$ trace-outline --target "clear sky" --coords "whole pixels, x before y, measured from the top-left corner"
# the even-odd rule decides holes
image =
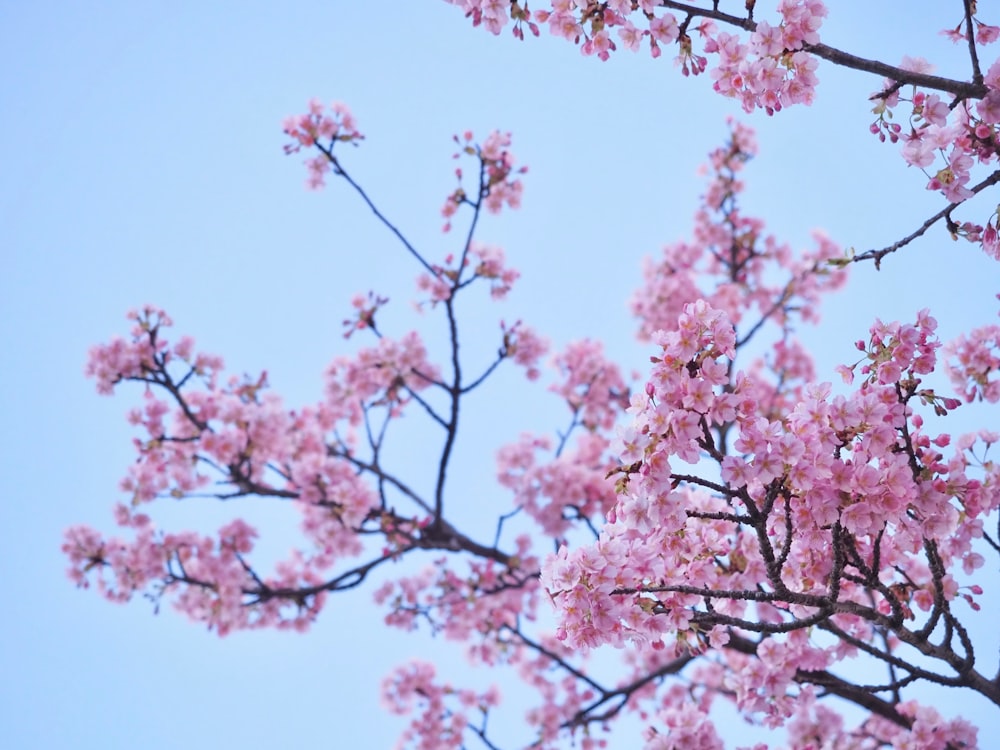
[[[139,391],[101,399],[81,373],[88,346],[125,330],[125,310],[148,302],[162,306],[206,350],[222,354],[233,373],[268,371],[273,386],[293,407],[320,399],[322,369],[346,347],[340,334],[351,294],[376,289],[394,300],[388,322],[401,331],[416,324],[408,303],[417,269],[342,185],[308,194],[300,158],[283,156],[280,122],[314,97],[349,102],[367,139],[350,157],[352,171],[413,242],[438,258],[457,246],[458,236],[441,236],[439,206],[453,187],[452,133],[512,130],[514,154],[528,166],[523,210],[485,221],[479,238],[501,245],[524,277],[507,303],[470,309],[486,351],[494,345],[497,319],[524,319],[558,344],[586,336],[601,339],[626,370],[642,367],[648,353],[635,343],[625,301],[640,281],[640,258],[688,234],[702,183],[695,169],[726,134],[725,116],[743,114],[700,79],[681,79],[669,60],[621,53],[604,65],[549,36],[523,43],[474,29],[458,9],[441,2],[109,2],[97,3],[0,3],[0,341],[3,345],[0,453],[0,566],[6,593],[0,635],[0,730],[9,748],[390,747],[401,725],[379,710],[377,685],[393,664],[415,655],[445,655],[451,676],[465,676],[449,645],[384,629],[367,590],[335,598],[310,634],[242,633],[221,640],[167,608],[156,617],[146,601],[116,607],[69,584],[59,548],[64,527],[83,521],[109,531],[118,482],[133,456],[125,413]],[[942,205],[920,175],[866,131],[875,78],[822,65],[816,106],[746,119],[758,129],[761,155],[747,170],[746,210],[765,217],[771,231],[801,249],[814,226],[860,251],[899,239]],[[940,231],[886,262],[881,273],[865,265],[824,309],[826,326],[811,335],[821,376],[830,380],[874,318],[910,320],[927,305],[941,322],[942,338],[995,319],[1000,266]],[[833,3],[824,41],[896,64],[904,53],[928,57],[943,74],[962,75],[962,55],[936,32],[959,21],[961,3],[892,1],[859,15],[862,3]],[[484,397],[466,435],[462,457],[471,517],[481,502],[484,530],[505,500],[492,486],[493,449],[525,429],[551,434],[566,423],[557,401],[504,375],[496,397]],[[164,523],[213,527],[238,509],[204,503],[163,507]],[[997,412],[968,408],[963,429],[996,425]],[[292,524],[278,515],[251,508],[251,516],[280,530]],[[997,199],[984,197],[965,218],[985,221]],[[615,747],[636,747],[636,737],[623,737]]]

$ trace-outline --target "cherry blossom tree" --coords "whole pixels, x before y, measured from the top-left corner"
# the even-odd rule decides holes
[[[340,179],[395,239],[416,272],[416,330],[385,331],[378,319],[388,300],[374,292],[351,299],[343,337],[365,337],[365,346],[331,363],[322,399],[291,410],[269,388],[267,375],[226,377],[222,359],[173,334],[169,315],[151,305],[130,313],[130,335],[93,348],[86,368],[101,394],[139,382],[142,402],[128,417],[139,433],[115,515],[119,537],[77,525],[64,538],[72,580],[118,602],[141,595],[167,603],[222,635],[247,627],[305,630],[340,591],[369,585],[389,627],[426,631],[461,644],[473,665],[507,668],[532,696],[519,746],[597,748],[632,717],[650,750],[723,747],[717,716],[723,703],[751,722],[776,730],[774,743],[752,748],[968,748],[980,746],[975,727],[920,700],[923,686],[949,686],[1000,707],[995,661],[972,636],[985,588],[977,580],[1000,556],[1000,471],[987,454],[1000,432],[951,433],[947,417],[961,404],[1000,401],[1000,326],[988,323],[942,344],[931,311],[852,334],[856,355],[835,373],[818,373],[795,332],[815,323],[824,295],[846,285],[849,268],[870,274],[927,233],[962,238],[1000,261],[999,218],[965,202],[999,182],[1000,64],[985,58],[1000,29],[981,20],[973,0],[956,3],[956,26],[943,31],[968,54],[968,81],[937,77],[919,57],[889,65],[824,45],[821,33],[827,10],[819,0],[781,0],[767,18],[757,18],[755,4],[557,0],[542,10],[502,0],[453,0],[477,25],[523,38],[548,31],[603,59],[623,49],[671,56],[683,76],[704,76],[717,92],[770,115],[813,99],[819,59],[873,74],[871,135],[892,144],[943,198],[943,207],[890,245],[856,252],[817,232],[811,247],[796,252],[741,209],[742,169],[758,152],[752,128],[731,120],[728,140],[709,154],[691,234],[649,262],[630,306],[651,359],[631,377],[592,340],[577,340],[546,360],[548,342],[523,321],[497,324],[494,358],[480,362],[461,345],[470,334],[461,303],[470,294],[504,298],[519,278],[503,250],[480,239],[481,218],[519,207],[526,178],[507,133],[455,136],[457,185],[440,210],[451,251],[439,257],[412,244],[361,185],[362,131],[347,105],[310,103],[307,113],[286,120],[287,152],[305,155],[310,188]],[[495,482],[505,495],[492,538],[477,538],[457,521],[451,477],[469,395],[494,388],[498,370],[520,366],[531,383],[549,377],[548,389],[568,406],[569,422],[557,433],[526,432],[498,452]],[[442,680],[431,663],[413,661],[386,677],[383,696],[390,711],[410,717],[402,748],[500,748],[491,718],[505,712],[498,689],[474,690]],[[255,554],[259,530],[238,519],[211,533],[160,529],[152,518],[157,500],[201,497],[286,504],[301,515],[301,538],[291,554],[268,569]],[[438,448],[429,493],[394,467],[388,451],[402,419],[422,423]],[[436,353],[424,342],[432,326],[444,329],[445,349]]]

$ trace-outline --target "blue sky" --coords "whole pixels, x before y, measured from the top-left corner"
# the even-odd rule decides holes
[[[291,407],[319,399],[323,368],[345,348],[340,326],[352,294],[375,289],[394,300],[387,324],[407,330],[416,268],[341,184],[308,194],[299,157],[284,157],[279,123],[314,97],[349,102],[367,139],[350,157],[353,172],[414,243],[440,258],[459,240],[439,233],[441,201],[453,187],[452,133],[511,130],[515,155],[529,165],[523,210],[485,221],[479,238],[502,246],[524,278],[504,305],[472,308],[474,340],[492,348],[498,318],[526,320],[559,344],[585,335],[601,339],[626,369],[641,368],[647,355],[634,339],[625,301],[639,282],[640,259],[688,233],[702,183],[695,169],[726,134],[724,117],[743,113],[709,91],[707,80],[681,79],[668,60],[620,54],[604,65],[549,37],[522,43],[472,28],[457,9],[438,0],[370,5],[331,0],[292,2],[0,4],[0,248],[0,336],[6,352],[0,410],[8,427],[0,438],[0,568],[5,574],[7,613],[0,628],[0,725],[10,748],[392,746],[401,724],[378,709],[377,685],[392,665],[413,655],[441,655],[454,677],[466,671],[447,644],[385,630],[366,590],[333,601],[310,634],[245,633],[221,640],[168,609],[155,617],[144,600],[120,608],[71,586],[59,548],[63,528],[82,521],[109,530],[118,481],[133,456],[124,413],[138,392],[100,399],[81,373],[88,346],[125,330],[124,311],[148,301],[163,307],[206,350],[222,354],[233,373],[267,371]],[[801,249],[815,226],[858,251],[891,243],[941,206],[918,173],[867,132],[873,77],[822,66],[817,104],[747,121],[757,127],[761,156],[748,168],[745,210],[765,217],[771,231]],[[884,264],[855,268],[851,284],[824,307],[826,326],[811,335],[821,377],[830,378],[874,317],[908,319],[928,305],[941,323],[942,338],[995,319],[998,267],[974,248],[937,232]],[[894,1],[858,17],[844,8],[827,21],[826,42],[895,63],[905,53],[927,56],[943,74],[962,75],[962,57],[935,32],[959,20],[939,3]],[[491,489],[494,448],[524,429],[552,433],[566,422],[558,402],[504,374],[494,392],[524,387],[525,398],[484,396],[477,402],[460,463],[472,513],[481,501],[483,529],[504,498]],[[234,509],[208,505],[164,507],[166,522],[213,526]],[[997,411],[967,408],[965,430],[996,423]],[[290,521],[264,510],[250,511],[282,533]],[[985,195],[972,218],[983,222],[993,208]]]

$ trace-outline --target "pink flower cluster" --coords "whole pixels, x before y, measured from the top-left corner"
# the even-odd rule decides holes
[[[283,148],[286,154],[296,153],[303,148],[318,147],[322,154],[305,160],[309,174],[306,185],[311,189],[319,189],[325,185],[325,175],[334,166],[332,152],[334,144],[339,141],[355,143],[365,137],[357,130],[356,122],[349,108],[343,102],[333,102],[328,109],[316,98],[309,102],[308,111],[304,114],[287,117],[283,123],[283,130],[293,140]]]
[[[482,25],[493,34],[499,34],[508,21],[514,19],[517,29],[522,21],[529,23],[533,34],[537,37],[539,33],[537,25],[531,21],[532,16],[531,12],[522,7],[520,3],[509,0],[444,0],[450,4],[459,6],[472,21],[474,26]],[[515,34],[523,39],[523,31],[519,36],[515,30]]]
[[[960,336],[945,346],[945,352],[948,357],[946,364],[946,371],[953,385],[968,403],[978,399],[993,403],[1000,401],[1000,325],[990,325],[977,328]]]
[[[955,599],[959,589],[949,573],[938,582],[921,554],[929,540],[935,544],[943,570],[970,560],[972,540],[981,535],[983,518],[1000,506],[1000,488],[991,475],[986,483],[966,476],[967,462],[960,453],[946,463],[938,449],[950,443],[947,434],[930,440],[910,405],[911,398],[938,404],[935,394],[920,387],[920,377],[935,366],[934,320],[922,312],[914,326],[876,324],[872,327],[867,380],[849,396],[831,396],[829,385],[809,387],[791,412],[774,420],[761,416],[760,398],[769,389],[745,373],[730,371],[737,338],[725,315],[701,301],[687,305],[673,330],[656,334],[661,348],[644,394],[632,396],[632,423],[621,432],[620,447],[623,477],[617,482],[618,499],[596,543],[573,550],[563,547],[543,565],[542,582],[558,608],[561,636],[570,647],[658,642],[665,637],[695,643],[706,624],[721,615],[752,630],[752,622],[784,620],[783,610],[807,621],[824,602],[844,603],[844,611],[856,614],[872,593],[879,602],[868,618],[899,611],[912,618],[911,605],[929,610],[936,596]],[[783,721],[793,709],[780,701],[790,676],[778,678],[777,665],[758,651],[758,659],[740,672],[740,680],[758,680],[751,693],[759,703],[736,699],[749,712],[766,711]],[[873,592],[840,571],[830,555],[844,531],[866,564],[879,564],[884,586]],[[733,433],[732,454],[715,440],[711,429],[729,424]],[[720,464],[722,483],[697,469],[708,459]],[[843,619],[844,627],[867,628],[852,615]],[[785,641],[765,641],[785,650],[795,641],[791,633]],[[808,663],[802,651],[780,665]],[[693,465],[695,471],[674,468],[677,462]],[[705,599],[713,599],[713,609],[703,610]]]
[[[751,315],[770,318],[778,325],[784,325],[787,310],[795,309],[808,321],[816,321],[820,296],[846,284],[847,272],[828,263],[842,255],[840,249],[822,233],[813,233],[817,247],[811,251],[794,255],[789,247],[767,233],[763,220],[743,214],[735,204],[745,187],[739,176],[745,165],[758,151],[753,129],[730,120],[731,138],[728,144],[711,152],[706,168],[711,178],[704,197],[704,205],[695,215],[693,239],[664,246],[661,259],[644,261],[644,285],[632,296],[631,309],[640,322],[639,337],[644,340],[651,339],[656,331],[672,327],[686,305],[703,298],[711,307],[722,311],[736,325]],[[705,285],[714,280],[714,286]]]
[[[511,289],[515,281],[520,277],[520,273],[515,269],[507,267],[504,252],[500,247],[485,245],[473,241],[468,249],[474,264],[473,272],[475,277],[485,279],[490,282],[490,293],[492,298],[498,300],[505,298]]]
[[[356,355],[337,357],[327,370],[326,395],[328,404],[338,408],[337,419],[346,417],[353,426],[360,425],[366,405],[387,405],[397,417],[412,395],[440,381],[440,371],[427,358],[427,351],[418,333],[412,331],[399,339],[380,338],[374,347],[361,349]]]
[[[231,379],[223,387],[217,383],[221,360],[193,352],[193,341],[185,337],[172,346],[164,335],[171,319],[160,311],[150,307],[129,316],[135,323],[130,341],[119,339],[92,349],[87,369],[104,393],[122,380],[135,380],[160,387],[167,401],[146,390],[142,407],[132,410],[129,420],[147,434],[135,442],[138,458],[121,484],[135,506],[165,496],[182,498],[214,486],[212,494],[224,497],[271,495],[296,500],[303,514],[302,530],[312,549],[308,554],[296,552],[276,566],[274,578],[251,576],[248,561],[256,531],[239,521],[220,529],[218,539],[191,533],[174,534],[157,531],[148,516],[120,506],[117,523],[133,533],[132,540],[104,539],[87,527],[70,529],[64,549],[71,560],[70,576],[83,586],[92,578],[109,598],[121,602],[142,591],[171,597],[178,608],[224,633],[239,627],[305,627],[322,605],[321,574],[339,560],[359,555],[365,548],[357,531],[370,519],[378,504],[373,491],[342,454],[350,449],[333,438],[338,421],[359,425],[366,409],[384,407],[391,416],[399,413],[412,395],[432,385],[439,376],[414,332],[397,341],[385,338],[354,356],[338,358],[328,371],[327,400],[299,411],[286,411],[279,398],[266,392],[266,374],[254,379]],[[269,590],[316,589],[293,607],[286,597],[268,597]]]
[[[351,316],[341,322],[345,329],[344,338],[350,338],[356,331],[375,328],[375,313],[388,302],[387,298],[381,297],[370,291],[366,296],[359,294],[354,296],[351,301],[351,306],[355,311]]]
[[[415,750],[457,750],[464,746],[464,737],[471,723],[470,712],[478,713],[482,717],[500,703],[500,692],[495,686],[481,693],[466,689],[456,689],[447,684],[439,684],[436,679],[436,668],[428,662],[414,661],[397,670],[382,682],[383,704],[391,712],[398,715],[411,714],[417,708],[420,712],[405,731],[396,746],[397,750],[408,748]]]
[[[816,688],[806,685],[779,699],[790,714],[783,727],[787,730],[786,743],[779,744],[758,743],[751,746],[737,746],[737,750],[764,750],[781,747],[791,750],[837,750],[842,747],[860,750],[878,750],[883,747],[898,750],[955,750],[977,747],[977,729],[963,719],[946,720],[933,708],[908,701],[898,704],[900,714],[912,722],[912,729],[907,729],[878,715],[871,715],[857,727],[847,728],[844,717],[819,701]],[[657,723],[646,728],[644,750],[686,750],[691,747],[720,749],[725,747],[710,716],[716,698],[737,691],[745,697],[747,681],[744,670],[761,671],[752,657],[723,649],[719,654],[721,662],[705,663],[693,670],[690,689],[677,684],[668,689],[655,716]],[[793,660],[799,656],[805,657],[799,668],[821,664],[825,659],[817,660],[818,649],[801,650],[807,641],[800,634],[792,638],[800,644],[787,648],[769,645],[761,660],[773,666],[779,664],[786,674],[792,674],[796,667]],[[761,692],[770,695],[776,691],[769,688]]]
[[[549,388],[566,402],[573,414],[573,423],[583,426],[588,431],[578,440],[574,450],[564,452],[563,447],[551,458],[542,462],[536,461],[536,453],[553,449],[547,438],[523,434],[517,442],[503,447],[497,455],[499,483],[513,492],[516,505],[536,521],[547,537],[562,538],[579,520],[603,516],[612,505],[614,497],[610,487],[603,477],[612,466],[605,453],[610,441],[602,434],[611,429],[627,403],[627,388],[616,365],[605,358],[601,343],[589,340],[570,343],[553,361],[563,377]]]
[[[977,748],[977,729],[961,718],[946,720],[933,708],[907,700],[897,706],[901,714],[914,722],[912,728],[908,730],[879,716],[871,716],[858,728],[848,729],[842,716],[818,702],[814,690],[807,689],[798,697],[794,717],[788,723],[788,748],[814,748],[818,750],[833,750],[847,746],[861,750],[877,750],[882,747],[897,750],[955,750]],[[767,745],[759,744],[746,750],[768,750]]]
[[[539,588],[536,576],[529,572],[537,571],[539,560],[530,554],[531,539],[523,535],[516,539],[517,554],[508,567],[491,560],[470,561],[467,570],[460,574],[447,559],[439,559],[415,575],[401,577],[383,584],[374,594],[375,603],[390,606],[385,622],[390,626],[413,631],[422,620],[428,622],[435,633],[439,633],[449,640],[467,643],[471,657],[482,663],[494,664],[503,659],[493,636],[505,628],[514,628],[519,613],[528,616],[536,610]],[[517,575],[516,570],[529,571],[527,575]]]
[[[517,209],[520,205],[524,185],[516,176],[527,172],[527,167],[515,168],[515,159],[509,150],[512,135],[495,131],[490,134],[482,144],[476,144],[472,131],[466,131],[461,138],[453,136],[461,150],[453,156],[457,159],[464,155],[475,156],[479,162],[477,170],[479,177],[478,195],[472,200],[462,186],[463,170],[457,167],[455,173],[460,185],[446,199],[441,212],[446,220],[443,231],[450,232],[451,220],[461,205],[468,204],[476,208],[483,207],[495,214],[500,212],[505,204],[512,209]]]
[[[647,41],[653,58],[661,56],[661,45],[677,44],[675,62],[685,76],[709,70],[708,56],[716,55],[717,64],[709,71],[716,92],[739,100],[747,113],[759,108],[771,114],[793,104],[810,104],[815,96],[817,59],[810,51],[820,43],[819,30],[828,11],[822,0],[779,0],[776,22],[727,15],[715,7],[703,13],[693,4],[682,22],[655,0],[551,0],[550,9],[530,11],[526,4],[501,0],[445,0],[461,7],[477,26],[481,24],[497,35],[510,19],[515,22],[514,34],[522,39],[524,24],[537,36],[539,23],[547,24],[551,33],[580,46],[581,52],[607,60],[619,45],[636,52]],[[987,92],[977,97],[959,96],[949,103],[944,94],[913,87],[907,100],[903,83],[888,78],[871,98],[877,101],[870,130],[884,141],[903,142],[902,155],[908,164],[919,167],[928,177],[927,188],[941,193],[951,203],[963,202],[975,193],[970,181],[975,166],[996,163],[1000,154],[1000,60],[989,66],[982,80]],[[999,259],[998,223],[991,221],[984,227],[969,221],[950,225],[953,234],[984,245],[986,252]],[[972,17],[977,44],[988,45],[1000,38],[1000,28]],[[933,69],[925,60],[906,57],[898,69],[924,75]],[[901,101],[910,101],[909,130],[893,120],[893,111]],[[957,42],[967,44],[965,19],[957,27],[942,32]],[[737,31],[721,31],[713,20],[698,18],[703,15],[712,16]],[[701,50],[696,50],[692,35],[701,39]],[[977,83],[979,62],[974,58]]]
[[[761,107],[771,114],[790,104],[811,102],[816,82],[814,72],[817,62],[803,49],[819,42],[818,30],[827,12],[821,0],[782,0],[777,7],[782,20],[774,27],[764,21],[758,22],[745,43],[736,35],[718,31],[711,21],[703,21],[694,28],[702,39],[704,53],[719,55],[718,67],[712,71],[716,90],[724,95],[740,99],[748,112]],[[537,23],[546,23],[551,33],[579,45],[583,53],[607,60],[620,44],[635,53],[646,40],[653,58],[661,56],[661,45],[679,44],[676,63],[684,75],[704,73],[708,64],[707,58],[695,52],[688,31],[690,18],[681,25],[672,13],[662,13],[657,0],[612,0],[606,3],[595,0],[551,0],[551,10],[531,11],[517,3],[494,0],[445,0],[461,7],[476,25],[482,24],[494,34],[499,34],[509,18],[515,21],[515,34],[523,39],[522,23],[528,24],[533,34],[538,35]]]
[[[574,449],[543,461],[535,457],[537,453],[553,450],[549,439],[523,434],[517,442],[502,447],[497,456],[499,483],[512,491],[516,506],[521,507],[534,520],[547,537],[563,539],[581,518],[599,518],[608,512],[615,500],[613,490],[603,477],[612,467],[606,454],[608,440],[599,434],[591,433],[582,436]]]
[[[916,324],[887,323],[877,320],[871,328],[868,342],[858,341],[855,346],[866,354],[869,362],[861,367],[861,373],[866,376],[869,382],[887,385],[899,382],[906,371],[910,376],[927,374],[933,371],[936,363],[936,352],[939,346],[934,336],[937,326],[936,320],[925,309],[918,312]]]
[[[1000,38],[1000,27],[984,23],[979,19],[973,16],[972,20],[975,31],[974,38],[977,44],[984,45],[990,44],[996,41]],[[945,36],[955,43],[967,43],[968,39],[966,28],[965,19],[963,18],[956,27],[948,29],[942,30],[941,34]]]
[[[759,107],[772,114],[791,104],[811,104],[818,81],[815,75],[818,60],[803,49],[819,42],[818,30],[827,12],[821,0],[782,0],[778,9],[783,19],[777,27],[760,20],[745,44],[738,35],[721,32],[705,41],[705,52],[718,54],[719,64],[711,73],[714,89],[720,94],[740,100],[745,111],[750,112]]]
[[[506,323],[501,322],[504,355],[513,359],[514,363],[526,369],[526,375],[529,380],[536,380],[540,374],[538,367],[540,358],[548,351],[549,342],[532,329],[519,321],[508,327]]]
[[[445,258],[444,265],[433,265],[430,272],[420,274],[417,279],[417,286],[420,291],[429,294],[431,305],[450,299],[457,290],[467,285],[476,279],[483,279],[489,282],[491,298],[501,300],[507,295],[520,275],[518,271],[507,266],[504,252],[502,248],[471,241],[466,252],[457,266],[453,255],[449,255]],[[465,277],[465,271],[471,267],[472,273],[470,277]]]
[[[948,105],[936,94],[928,94],[913,87],[912,98],[904,100],[895,81],[885,80],[882,91],[875,94],[879,101],[873,111],[878,117],[870,128],[884,140],[887,133],[892,142],[903,140],[901,153],[907,164],[921,168],[930,176],[927,189],[941,192],[950,202],[959,203],[974,195],[968,186],[975,162],[988,163],[998,156],[992,142],[993,127],[1000,118],[994,118],[988,106],[990,96],[978,103],[980,118],[974,115],[968,104],[959,105],[953,114]],[[901,133],[899,126],[888,122],[900,101],[909,101],[912,107],[909,133]],[[929,74],[933,69],[925,60],[908,58],[900,65],[902,69]],[[1000,63],[996,63],[987,78],[994,87],[1000,70]],[[941,165],[935,170],[927,171],[936,162]],[[988,119],[980,119],[984,113]]]
[[[516,539],[518,554],[512,562],[515,573],[492,564],[474,566],[465,575],[458,576],[440,561],[419,574],[384,584],[376,593],[376,600],[392,607],[385,621],[390,625],[412,630],[422,619],[450,639],[465,641],[470,662],[491,667],[510,664],[527,687],[537,691],[543,701],[529,708],[524,718],[538,733],[537,747],[556,747],[566,723],[571,721],[578,707],[594,699],[594,691],[571,674],[556,677],[557,662],[578,656],[549,635],[540,635],[537,646],[529,646],[520,629],[524,623],[535,619],[538,601],[537,559],[529,554],[530,538],[522,535]],[[435,697],[471,696],[473,692],[447,687],[443,690],[433,685],[434,672],[425,665],[409,665],[398,671],[383,684],[389,709],[399,713],[420,712],[406,733],[403,741],[422,747],[438,747],[442,730],[451,741],[447,723],[457,711]],[[598,750],[608,743],[589,732],[575,734],[575,742],[584,750]],[[470,726],[463,717],[456,726]],[[481,707],[497,705],[489,700]]]
[[[238,519],[218,529],[216,538],[191,532],[166,533],[155,530],[148,517],[120,506],[117,514],[121,524],[133,530],[134,538],[128,541],[114,537],[105,539],[89,527],[75,526],[67,530],[63,550],[71,562],[71,577],[86,588],[95,579],[99,591],[111,601],[124,602],[143,591],[158,599],[172,595],[175,607],[196,621],[202,622],[223,636],[236,629],[273,627],[300,630],[306,629],[323,606],[325,595],[320,593],[296,607],[281,599],[248,603],[247,592],[261,585],[249,573],[244,563],[254,546],[255,530]],[[262,583],[272,589],[308,587],[320,583],[316,573],[296,554],[277,564],[274,575]]]
[[[91,347],[85,368],[85,375],[96,379],[98,392],[105,396],[111,394],[115,385],[123,380],[148,378],[159,366],[166,366],[178,361],[189,365],[193,374],[206,379],[209,383],[214,385],[217,374],[224,366],[221,358],[205,354],[193,355],[193,340],[189,337],[183,337],[172,347],[158,336],[159,328],[172,326],[172,320],[163,310],[151,305],[146,305],[140,310],[129,311],[125,317],[133,323],[128,341],[116,336],[109,343]]]
[[[915,86],[907,88],[890,78],[884,81],[881,89],[871,96],[878,101],[873,111],[877,116],[870,129],[882,140],[902,141],[901,154],[908,165],[921,169],[928,177],[927,189],[940,192],[951,203],[961,203],[976,194],[971,186],[973,169],[978,165],[996,164],[1000,156],[1000,61],[994,61],[983,77],[987,92],[983,98],[976,100],[964,99],[949,103],[936,93],[928,93]],[[995,214],[985,227],[970,223],[962,224],[954,233],[973,242],[982,243],[984,250],[993,257],[1000,258]],[[933,66],[923,59],[906,57],[899,68],[920,73],[933,73]],[[909,128],[905,130],[891,119],[902,101],[909,104]],[[995,28],[974,20],[979,26],[984,44],[996,40]]]
[[[602,343],[593,340],[586,339],[569,343],[564,350],[554,358],[554,364],[562,376],[562,380],[550,387],[551,391],[563,398],[579,422],[589,430],[609,430],[628,403],[628,391],[617,365],[604,356]]]
[[[723,750],[724,746],[709,715],[692,702],[684,702],[666,707],[656,714],[665,729],[661,732],[650,726],[645,733],[646,742],[643,746],[643,750]]]

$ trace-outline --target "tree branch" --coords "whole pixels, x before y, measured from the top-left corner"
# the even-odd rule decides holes
[[[943,218],[947,219],[949,226],[953,225],[949,216],[953,210],[962,203],[951,203],[924,222],[913,232],[902,239],[880,250],[868,250],[851,258],[849,262],[860,262],[868,260],[874,260],[876,269],[879,270],[882,258],[900,249],[921,236],[932,226]],[[996,184],[1000,181],[1000,170],[997,170],[971,189],[973,194],[977,194],[986,188]]]

